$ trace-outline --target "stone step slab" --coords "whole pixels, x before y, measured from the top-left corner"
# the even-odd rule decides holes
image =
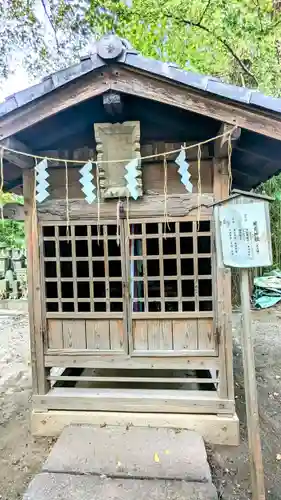
[[[217,495],[214,486],[210,483],[202,483],[178,481],[127,479],[117,479],[103,478],[96,476],[76,475],[57,473],[39,473],[33,480],[24,496],[23,500],[133,500],[217,500]]]
[[[48,472],[101,475],[112,477],[177,480],[206,483],[211,481],[211,474],[202,437],[193,431],[182,430],[133,427],[127,429],[115,426],[103,428],[85,425],[79,426],[75,425],[65,428],[51,452],[43,467],[43,471]]]

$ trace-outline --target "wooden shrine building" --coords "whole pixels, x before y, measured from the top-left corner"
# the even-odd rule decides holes
[[[183,71],[174,65],[144,58],[125,41],[111,35],[98,41],[91,53],[76,65],[53,74],[36,85],[12,96],[0,105],[0,149],[3,159],[4,189],[20,191],[23,185],[28,260],[29,307],[33,385],[32,422],[34,434],[56,434],[68,423],[125,424],[195,428],[210,442],[236,444],[238,439],[238,420],[236,416],[233,380],[230,270],[217,266],[212,204],[227,197],[231,187],[248,191],[280,170],[281,140],[281,100],[265,96],[258,92],[226,84],[218,79]],[[18,217],[17,211],[9,210],[7,216]]]

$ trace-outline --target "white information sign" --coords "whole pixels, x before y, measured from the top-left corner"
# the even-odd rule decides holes
[[[271,239],[268,208],[268,203],[262,202],[255,203],[229,204],[226,206],[219,206],[218,215],[221,240],[222,259],[225,266],[243,268],[260,267],[272,265],[272,258]]]

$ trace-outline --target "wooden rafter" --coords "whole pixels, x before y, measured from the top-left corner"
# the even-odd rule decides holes
[[[64,87],[52,92],[37,100],[36,103],[32,102],[12,112],[0,119],[0,139],[4,139],[39,122],[52,116],[68,108],[86,100],[102,94],[110,89],[110,85],[107,81],[107,75],[103,76],[99,73],[92,73],[89,77],[83,77],[75,81],[70,83]]]
[[[32,154],[32,151],[23,143],[19,141],[13,137],[10,137],[0,142],[0,149],[1,145],[5,148],[10,148],[8,149],[3,149],[3,157],[4,159],[22,169],[28,168],[32,168],[34,165],[34,159],[31,157],[16,153],[15,151],[20,151],[28,154]],[[9,149],[14,150],[14,151],[10,151]]]
[[[118,77],[111,78],[111,88],[117,91],[135,95],[160,102],[216,119],[225,123],[250,130],[276,139],[281,140],[281,118],[275,115],[257,110],[253,110],[222,98],[214,97],[209,94],[207,95],[200,91],[196,91],[182,85],[169,82],[152,76],[130,71],[126,69],[118,69]]]
[[[227,158],[229,151],[229,135],[225,135],[219,138],[214,141],[214,156],[217,158]],[[241,133],[241,128],[238,127],[233,130],[233,126],[229,124],[223,123],[219,131],[218,135],[224,134],[231,133],[231,148],[233,149],[240,137]]]
[[[110,90],[133,95],[160,102],[216,119],[225,123],[250,130],[281,141],[281,120],[279,116],[259,110],[253,110],[222,98],[210,96],[201,91],[196,91],[182,85],[178,84],[130,69],[119,67],[112,67],[102,73],[98,71],[70,83],[64,87],[50,93],[43,97],[20,108],[3,117],[0,121],[0,138],[4,139],[57,113],[86,100],[105,93]]]

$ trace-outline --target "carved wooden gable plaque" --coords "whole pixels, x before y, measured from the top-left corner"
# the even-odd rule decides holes
[[[128,182],[125,177],[128,172],[126,168],[130,160],[138,159],[135,175],[136,189],[139,197],[142,195],[142,175],[140,165],[140,123],[137,121],[131,121],[120,124],[114,124],[106,123],[94,125],[97,153],[97,161],[99,172],[100,193],[103,199],[119,198],[130,196],[130,190],[127,188]]]

